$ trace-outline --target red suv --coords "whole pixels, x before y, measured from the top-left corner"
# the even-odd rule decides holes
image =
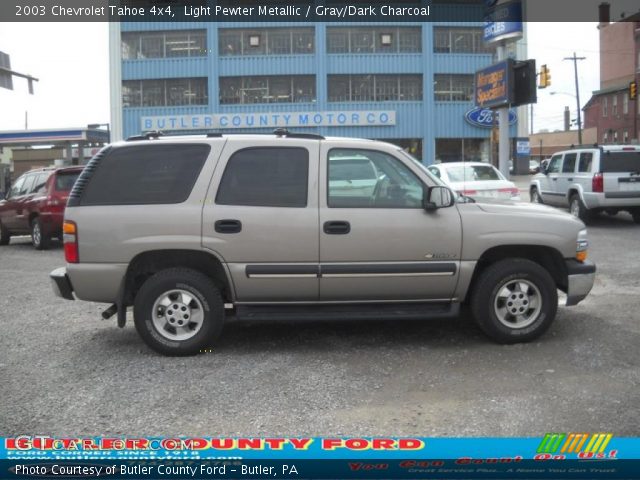
[[[0,200],[0,245],[8,244],[12,235],[19,235],[30,234],[35,248],[41,250],[48,248],[52,237],[62,238],[62,228],[63,216],[68,196],[83,167],[70,167],[68,168],[46,168],[29,171],[18,178],[14,183],[4,199]]]

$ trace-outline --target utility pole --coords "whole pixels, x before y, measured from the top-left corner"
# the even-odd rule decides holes
[[[578,81],[577,60],[586,60],[586,57],[577,57],[575,51],[572,57],[565,57],[564,60],[569,60],[574,62],[575,89],[576,89],[577,112],[578,132],[578,142],[581,146],[583,144],[582,137],[581,111],[580,108],[579,85]]]

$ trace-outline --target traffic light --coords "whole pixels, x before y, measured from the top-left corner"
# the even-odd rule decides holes
[[[541,66],[541,69],[539,75],[539,84],[538,88],[542,89],[547,87],[551,85],[551,77],[549,69],[546,64]]]
[[[632,81],[629,85],[629,99],[631,100],[635,100],[637,97],[637,83],[636,81]]]

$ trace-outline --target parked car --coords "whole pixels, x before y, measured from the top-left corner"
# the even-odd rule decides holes
[[[564,212],[527,203],[458,203],[450,188],[398,146],[376,141],[290,133],[279,129],[275,135],[144,136],[110,145],[91,159],[70,194],[63,227],[66,266],[50,272],[55,294],[69,300],[78,299],[113,304],[103,312],[104,319],[117,314],[119,327],[125,325],[127,308],[132,306],[137,332],[151,348],[166,355],[191,355],[211,346],[229,318],[256,321],[288,319],[411,319],[455,316],[467,300],[481,330],[500,343],[526,342],[540,336],[552,323],[558,306],[557,289],[567,292],[567,305],[575,305],[587,296],[595,279],[595,265],[586,259],[588,242],[584,223]],[[340,158],[367,159],[376,170],[377,182],[372,190],[353,183],[354,195],[332,191],[331,182],[349,181],[350,175]]]
[[[62,231],[63,215],[67,199],[71,190],[83,167],[69,167],[67,168],[44,168],[30,171],[22,175],[16,180],[4,199],[0,200],[0,245],[8,244],[11,236],[30,234],[35,248],[40,250],[49,248],[52,237],[62,238]]]
[[[568,207],[571,213],[586,223],[596,214],[605,211],[611,214],[615,214],[622,210],[629,211],[636,223],[640,223],[640,146],[609,145],[573,149],[559,152],[553,155],[547,165],[540,173],[532,178],[530,186],[530,197],[532,202],[543,203],[555,206]]]
[[[529,174],[533,175],[539,173],[540,171],[540,162],[537,160],[530,160],[529,163]]]
[[[453,162],[429,166],[428,170],[434,175],[442,180],[454,190],[463,195],[477,199],[494,198],[504,200],[520,200],[520,192],[514,183],[506,179],[499,170],[487,163],[479,162]]]

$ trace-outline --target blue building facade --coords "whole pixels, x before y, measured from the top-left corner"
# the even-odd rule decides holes
[[[491,154],[491,129],[474,125],[464,118],[473,107],[473,73],[495,61],[494,52],[482,43],[482,25],[478,23],[427,22],[415,23],[210,23],[206,22],[164,23],[129,22],[111,26],[110,38],[112,73],[112,128],[116,139],[158,129],[170,134],[216,132],[231,129],[236,132],[271,132],[276,126],[325,135],[383,139],[402,146],[424,162],[466,160],[489,161]],[[456,8],[477,9],[478,5],[461,5]]]

